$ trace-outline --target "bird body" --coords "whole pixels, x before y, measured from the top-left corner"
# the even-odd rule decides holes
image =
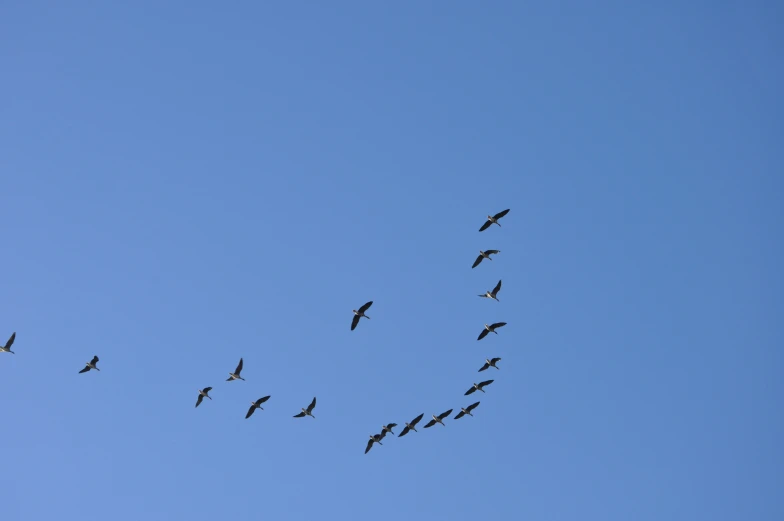
[[[498,220],[506,215],[511,209],[507,209],[492,216],[488,215],[487,220],[482,226],[479,230],[481,232],[487,229],[493,224],[495,224],[501,227],[500,223],[498,223]]]
[[[16,332],[13,332],[13,333],[6,343],[5,345],[0,345],[0,352],[7,352],[12,354],[16,354],[10,349],[13,344],[15,340],[16,334]]]

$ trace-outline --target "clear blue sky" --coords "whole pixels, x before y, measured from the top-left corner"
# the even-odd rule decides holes
[[[16,355],[0,354],[0,520],[342,520],[345,519],[660,521],[779,521],[784,518],[782,282],[782,28],[784,8],[776,2],[383,2],[29,2],[6,2],[0,7],[2,250],[0,265],[0,338],[17,330]],[[485,375],[495,379],[472,417],[390,440],[364,455],[366,439],[387,422],[399,423],[474,402],[462,392]],[[350,332],[351,309],[373,299],[369,320]],[[486,215],[507,208],[502,227],[477,233]],[[508,321],[499,335],[476,341],[484,322]],[[249,401],[270,393],[265,410],[244,420]],[[501,249],[495,260],[470,269],[479,249]],[[291,418],[316,395],[316,420]],[[476,297],[503,278],[500,303]],[[246,382],[224,382],[242,355]],[[502,356],[501,370],[476,373],[486,357]],[[213,385],[213,399],[194,409],[197,389]],[[97,353],[101,372],[77,373]]]

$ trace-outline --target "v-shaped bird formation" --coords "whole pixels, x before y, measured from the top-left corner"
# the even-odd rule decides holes
[[[365,450],[366,455],[375,444],[382,445],[382,441],[388,433],[395,437],[394,429],[398,423],[388,423],[381,426],[381,433],[369,435]],[[356,309],[352,310],[353,316],[350,328],[352,332],[356,329],[362,318],[370,319],[366,312],[373,304],[372,299]],[[444,420],[450,416],[455,409],[451,408],[439,414],[432,414],[430,420],[423,426],[426,430],[437,424],[445,426]],[[425,417],[423,412],[408,422],[404,422],[405,426],[397,435],[398,438],[405,436],[412,431],[417,432],[416,425]],[[507,209],[488,217],[480,228],[480,232],[487,230],[494,224],[500,226],[499,220],[511,211]],[[268,395],[249,402],[250,406],[244,418],[249,419],[257,409],[265,410],[262,405],[272,398]],[[490,324],[486,324],[476,340],[481,340],[491,333],[498,335],[497,329],[505,326],[507,322],[495,322]],[[489,249],[480,251],[472,266],[473,270],[485,259],[492,261],[491,255],[499,254],[501,250]],[[234,371],[228,373],[227,382],[245,379],[241,374],[245,360],[241,357]],[[309,416],[314,419],[313,411],[318,400],[314,396],[309,405],[293,416],[295,419]],[[473,417],[472,411],[478,407],[481,402],[477,401],[465,407],[460,407],[460,411],[452,418],[456,420],[468,415]],[[485,393],[484,389],[495,381],[490,379],[472,385],[463,395],[467,396],[479,391]],[[498,295],[503,284],[500,279],[495,287],[478,296],[500,302]],[[0,344],[0,353],[16,354],[11,349],[16,339],[16,332],[13,332],[4,345]],[[205,398],[213,400],[209,393],[214,387],[207,386],[199,390],[195,407],[199,407]],[[78,373],[101,370],[97,367],[99,357],[95,354]],[[478,373],[492,367],[498,370],[497,362],[502,361],[500,357],[487,358]]]

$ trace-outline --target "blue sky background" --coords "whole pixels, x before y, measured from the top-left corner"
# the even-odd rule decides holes
[[[761,521],[784,519],[782,285],[782,4],[774,2],[235,2],[28,2],[0,5],[1,183],[0,337],[17,330],[16,355],[0,354],[0,516],[3,520],[350,519],[712,520]],[[387,441],[364,455],[366,439],[388,421],[399,423],[474,402],[462,392],[485,375],[494,378],[474,416]],[[351,309],[373,299],[369,320],[350,332]],[[502,227],[477,233],[486,215],[507,208]],[[476,342],[484,322],[508,321],[501,334]],[[495,260],[470,269],[479,249],[501,249]],[[268,393],[267,408],[244,420],[249,402]],[[316,395],[316,420],[291,418]],[[475,296],[504,279],[499,303]],[[246,382],[224,382],[242,355]],[[502,356],[501,371],[477,372],[486,357]],[[214,399],[194,410],[197,389],[210,385]],[[76,373],[97,353],[102,372]]]

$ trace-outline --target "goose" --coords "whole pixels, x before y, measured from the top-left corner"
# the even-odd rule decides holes
[[[498,213],[493,216],[488,215],[487,220],[478,231],[481,232],[489,228],[493,224],[497,224],[500,228],[500,224],[497,220],[503,217],[511,210],[507,209],[503,211]]]
[[[501,288],[502,282],[500,279],[499,281],[495,287],[492,291],[488,291],[484,294],[478,295],[479,297],[490,298],[500,302],[500,301],[497,297],[497,293],[499,292]]]
[[[365,454],[367,454],[372,447],[374,443],[376,443],[380,445],[383,445],[380,440],[384,437],[380,434],[376,434],[374,435],[370,435],[368,443],[365,450]]]
[[[507,322],[501,322],[497,323],[494,323],[490,325],[485,324],[485,328],[479,335],[477,340],[483,339],[487,334],[491,332],[497,334],[496,329],[505,326]]]
[[[352,310],[354,316],[352,320],[351,328],[352,332],[358,324],[361,317],[364,317],[370,320],[370,316],[365,315],[365,311],[370,308],[374,301],[369,301],[357,310]]]
[[[468,408],[462,408],[461,406],[461,412],[458,413],[454,418],[455,420],[460,418],[467,414],[467,415],[472,416],[471,411],[477,407],[480,403],[481,402],[476,402],[466,407]]]
[[[303,417],[307,415],[313,417],[315,420],[315,417],[311,413],[314,408],[316,404],[316,397],[314,397],[311,403],[307,408],[308,409],[301,409],[302,412],[294,416],[296,418]]]
[[[8,340],[4,346],[0,344],[0,352],[7,352],[12,354],[16,354],[10,349],[13,344],[15,340],[16,333],[14,332]]]
[[[423,418],[424,412],[412,420],[410,423],[406,422],[406,426],[397,437],[401,437],[407,434],[411,430],[418,432],[415,428],[415,425]]]
[[[100,371],[100,370],[96,365],[99,360],[98,356],[94,356],[90,362],[86,363],[86,365],[83,369],[79,371],[79,373],[83,373],[87,372],[92,369],[94,369],[98,371]]]
[[[195,407],[198,407],[201,403],[202,402],[204,397],[208,397],[211,401],[212,399],[208,394],[208,392],[212,390],[212,387],[205,387],[205,388],[198,391],[199,394]]]
[[[480,250],[480,254],[479,255],[472,266],[472,269],[479,265],[483,259],[487,259],[492,261],[491,255],[500,253],[500,250],[488,250],[484,251]]]
[[[229,378],[225,381],[232,381],[238,379],[240,379],[244,381],[245,379],[240,376],[243,366],[243,358],[241,358],[238,365],[233,373],[229,372]]]
[[[267,401],[270,397],[271,396],[266,396],[259,399],[254,402],[251,402],[251,406],[248,411],[245,418],[247,419],[248,418],[254,413],[257,408],[263,410],[263,407],[261,407],[261,404]]]
[[[485,360],[485,364],[478,370],[478,372],[482,372],[490,367],[495,367],[493,368],[499,369],[496,364],[497,362],[501,360],[500,356],[495,358]]]
[[[390,423],[385,426],[382,426],[382,431],[380,432],[384,435],[388,432],[394,435],[394,433],[392,429],[398,425],[395,423]]]
[[[469,390],[464,393],[464,395],[469,395],[473,393],[478,390],[482,392],[486,392],[482,389],[484,387],[491,384],[495,380],[488,380],[486,381],[481,382],[478,384],[474,383],[472,387]]]
[[[431,427],[437,423],[440,423],[443,427],[445,424],[441,421],[452,413],[453,409],[449,409],[449,410],[437,416],[432,414],[433,419],[424,426],[425,429]]]

